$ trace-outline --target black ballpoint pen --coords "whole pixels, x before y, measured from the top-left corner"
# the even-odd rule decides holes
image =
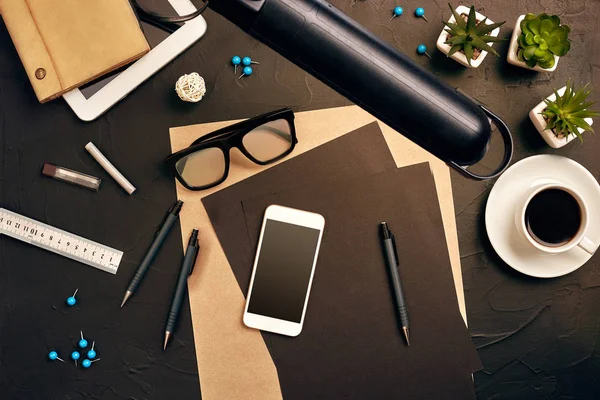
[[[181,268],[168,316],[165,330],[164,351],[174,330],[177,319],[179,315],[181,305],[185,291],[187,287],[187,278],[192,272],[195,264],[199,249],[198,240],[198,230],[194,229],[190,237],[183,262]]]
[[[123,299],[121,306],[122,307],[134,292],[137,288],[141,281],[157,254],[165,240],[168,234],[177,220],[183,204],[183,202],[178,200],[168,211],[156,234],[155,238],[144,258],[142,262],[139,266],[128,287]]]
[[[386,262],[390,276],[398,313],[402,327],[403,332],[408,346],[410,346],[409,337],[409,325],[407,309],[403,293],[398,270],[399,263],[398,258],[397,249],[394,237],[386,222],[380,223],[383,247],[386,258]]]

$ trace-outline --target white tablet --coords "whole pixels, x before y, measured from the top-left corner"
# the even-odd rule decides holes
[[[65,93],[63,97],[79,118],[85,121],[93,120],[102,114],[193,44],[203,36],[207,27],[206,23],[201,15],[191,20],[186,22],[172,34],[145,22],[141,22],[144,33],[151,48],[151,51],[131,65],[81,87]],[[151,9],[163,15],[186,15],[197,10],[189,0],[179,0],[157,1],[139,0],[141,4],[151,3]]]

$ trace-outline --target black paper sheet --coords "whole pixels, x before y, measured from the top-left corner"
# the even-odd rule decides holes
[[[460,315],[434,182],[428,164],[424,163],[353,180],[324,188],[316,192],[298,188],[243,201],[250,242],[256,247],[265,208],[272,203],[320,213],[325,217],[326,225],[302,333],[295,339],[264,332],[279,371],[304,371],[304,374],[280,374],[285,399],[316,398],[375,398],[390,399],[401,393],[409,399],[474,399],[474,384],[464,386],[465,376],[471,381],[471,373],[481,367],[477,354]],[[411,345],[407,348],[399,328],[380,242],[378,223],[386,220],[396,237],[400,262],[399,270],[409,312]],[[306,389],[307,383],[320,380],[337,384]],[[237,273],[246,275],[251,269],[251,264]]]
[[[471,372],[480,368],[480,362],[459,312],[434,182],[428,164],[397,170],[377,124],[371,124],[345,136],[204,199],[204,203],[242,291],[247,292],[261,220],[266,206],[275,203],[320,212],[326,217],[326,228],[303,331],[299,337],[291,338],[263,332],[263,336],[277,368],[285,399],[376,398],[393,398],[401,394],[411,398],[473,398],[474,394]],[[411,317],[411,334],[418,342],[407,348],[403,343],[394,313],[389,285],[378,240],[377,223],[384,219],[396,228],[398,240],[412,244],[408,250],[400,246],[401,259],[410,260],[411,271],[420,271],[425,263],[426,273],[402,275],[411,290],[406,289]],[[420,214],[425,222],[417,226],[415,220]],[[435,296],[420,296],[413,293],[435,293]],[[426,239],[428,244],[417,243],[417,239]],[[413,257],[421,257],[415,265]]]

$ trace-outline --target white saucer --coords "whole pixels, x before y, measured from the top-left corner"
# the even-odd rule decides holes
[[[510,266],[521,273],[535,277],[544,278],[558,277],[572,272],[580,267],[590,259],[592,256],[577,246],[567,252],[556,254],[550,254],[533,247],[517,230],[515,219],[515,208],[518,201],[529,188],[547,183],[562,182],[579,191],[588,204],[590,215],[587,236],[596,243],[600,243],[600,186],[592,174],[582,166],[569,158],[553,155],[538,155],[521,160],[512,166],[498,179],[491,192],[486,205],[485,218],[486,228],[490,242],[500,257]]]

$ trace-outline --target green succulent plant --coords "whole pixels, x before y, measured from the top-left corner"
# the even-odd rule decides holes
[[[495,49],[487,43],[498,42],[504,40],[489,35],[490,32],[504,24],[506,21],[486,25],[487,17],[477,24],[475,7],[471,5],[467,21],[459,14],[454,9],[450,4],[448,4],[456,22],[454,23],[443,21],[447,27],[446,31],[450,36],[445,43],[451,46],[448,57],[459,51],[463,50],[470,66],[474,53],[474,49],[478,49],[481,51],[486,51],[495,55],[499,56]]]
[[[564,94],[561,97],[554,88],[555,101],[545,100],[546,106],[545,110],[540,113],[547,121],[546,129],[551,129],[557,137],[563,137],[567,138],[570,134],[574,134],[583,142],[583,137],[578,128],[582,128],[585,131],[594,132],[591,126],[585,120],[585,118],[598,117],[600,113],[590,109],[596,102],[587,102],[586,100],[591,91],[588,87],[589,83],[584,86],[577,89],[573,87],[572,82],[568,80]]]
[[[517,55],[518,59],[525,62],[528,67],[532,68],[538,65],[544,69],[548,69],[553,67],[555,63],[555,55],[561,57],[565,55],[569,51],[571,43],[568,38],[570,31],[570,27],[566,25],[561,25],[559,17],[555,15],[549,16],[543,12],[536,16],[532,13],[528,13],[520,24],[522,32],[518,39],[518,48]]]

